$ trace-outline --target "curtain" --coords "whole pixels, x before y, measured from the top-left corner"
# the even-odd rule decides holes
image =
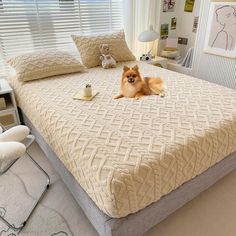
[[[160,18],[159,10],[160,8],[160,0],[123,0],[124,23],[124,28],[126,35],[126,39],[129,46],[132,51],[138,60],[143,53],[147,53],[153,46],[152,54],[156,56],[157,50],[157,46],[158,40],[154,43],[144,43],[137,40],[139,34],[143,31],[148,29],[151,24],[158,33],[159,31],[158,27]]]

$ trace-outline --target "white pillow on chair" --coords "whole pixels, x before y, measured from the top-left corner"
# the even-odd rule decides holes
[[[24,140],[28,135],[30,131],[28,127],[21,125],[12,128],[3,132],[2,128],[0,126],[0,171],[7,167],[11,162],[17,159],[23,155],[26,151],[26,149],[25,145],[19,142],[20,141]]]
[[[18,142],[0,142],[0,171],[4,169],[7,166],[13,161],[22,156],[26,152],[26,148],[25,145]]]
[[[20,126],[16,126],[2,133],[0,131],[0,142],[19,141],[22,141],[24,139],[29,135],[30,131],[28,127],[27,126],[19,125]]]

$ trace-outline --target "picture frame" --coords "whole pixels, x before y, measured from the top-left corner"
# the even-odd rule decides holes
[[[197,31],[198,26],[199,16],[195,16],[194,18],[192,32],[194,33],[198,32]]]
[[[169,28],[169,24],[161,24],[160,33],[160,38],[163,39],[167,39],[168,38]]]
[[[176,17],[172,17],[174,18],[171,18],[171,30],[175,30],[176,29],[177,21]]]
[[[205,43],[204,48],[204,52],[220,56],[231,58],[236,58],[236,26],[235,28],[236,22],[236,2],[220,2],[211,2],[208,21],[207,25]]]
[[[175,10],[175,8],[176,0],[163,0],[163,12],[174,12]]]
[[[195,0],[185,0],[184,11],[187,12],[193,12],[193,11]]]

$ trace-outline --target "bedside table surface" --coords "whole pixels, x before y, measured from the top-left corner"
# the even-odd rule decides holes
[[[148,64],[155,64],[161,62],[166,62],[169,60],[167,58],[163,58],[163,57],[156,56],[156,57],[151,60],[152,61],[147,61]]]
[[[0,94],[11,93],[12,91],[12,89],[8,83],[5,79],[0,79]]]

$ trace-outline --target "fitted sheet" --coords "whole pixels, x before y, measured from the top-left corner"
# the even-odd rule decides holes
[[[162,98],[154,95],[145,97],[139,100],[127,99],[114,100],[113,97],[119,93],[120,79],[123,64],[118,64],[117,68],[106,70],[99,68],[90,69],[85,73],[72,74],[24,83],[18,81],[12,76],[8,78],[14,89],[19,106],[86,192],[101,210],[108,215],[115,218],[119,218],[135,212],[158,200],[165,195],[206,170],[236,150],[236,91],[214,84],[140,62],[124,63],[130,66],[138,63],[142,76],[159,76],[166,82],[166,97]],[[73,100],[72,98],[86,82],[92,84],[93,88],[100,92],[92,102]]]

